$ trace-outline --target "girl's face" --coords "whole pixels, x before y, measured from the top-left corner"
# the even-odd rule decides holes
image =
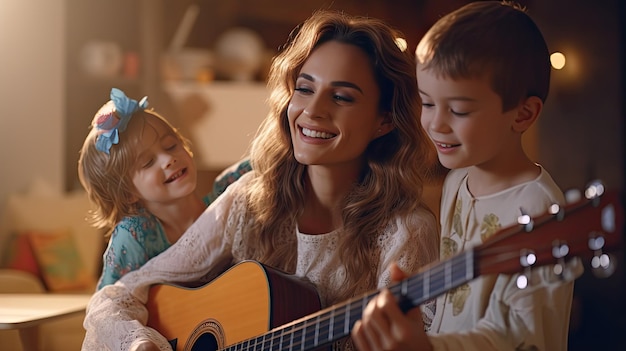
[[[346,166],[361,168],[364,152],[369,142],[391,130],[391,123],[386,123],[385,115],[379,111],[380,90],[375,80],[371,64],[365,53],[359,47],[334,41],[330,41],[316,48],[305,62],[297,78],[294,91],[287,112],[295,157],[298,162],[307,165]]]
[[[191,156],[184,147],[182,142],[167,125],[154,117],[148,116],[143,127],[143,132],[137,143],[137,158],[132,178],[133,183],[139,199],[146,208],[150,208],[151,203],[160,204],[167,204],[193,193],[196,187],[197,175],[196,168]]]

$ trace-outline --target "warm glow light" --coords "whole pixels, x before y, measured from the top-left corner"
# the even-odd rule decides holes
[[[403,38],[398,37],[398,38],[395,39],[396,45],[400,48],[402,52],[406,51],[406,50],[408,47],[407,41]]]
[[[558,70],[562,69],[565,65],[566,61],[565,55],[559,52],[554,52],[556,53],[551,54],[550,59],[552,67]]]

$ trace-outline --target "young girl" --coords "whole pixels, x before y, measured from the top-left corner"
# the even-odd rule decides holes
[[[96,207],[93,218],[95,225],[101,228],[112,228],[109,243],[104,256],[103,270],[97,288],[114,283],[125,274],[138,268],[173,244],[219,193],[211,193],[201,199],[196,193],[197,173],[188,141],[166,120],[154,111],[146,109],[148,104],[146,98],[138,102],[127,97],[121,90],[113,88],[110,95],[112,99],[99,109],[92,122],[91,128],[82,148],[78,165],[79,178],[89,197]],[[240,176],[241,172],[233,172],[223,176],[230,183]],[[250,165],[245,163],[240,166],[247,170]]]
[[[389,263],[396,261],[402,269],[412,273],[437,257],[438,228],[434,215],[422,203],[423,172],[432,160],[432,148],[419,122],[419,101],[412,55],[401,50],[395,42],[400,34],[381,21],[332,12],[317,12],[292,34],[283,49],[273,60],[269,76],[270,110],[253,141],[250,157],[253,170],[234,183],[206,210],[175,245],[142,267],[96,293],[89,305],[85,322],[86,334],[83,350],[170,349],[168,341],[155,330],[145,326],[147,292],[153,283],[209,281],[233,263],[252,258],[315,283],[323,306],[329,306],[364,292],[386,286],[390,281]],[[432,313],[424,313],[425,323],[430,323]]]

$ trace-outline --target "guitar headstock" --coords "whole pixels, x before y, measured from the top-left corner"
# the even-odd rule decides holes
[[[610,270],[613,264],[608,253],[623,246],[623,220],[624,210],[617,192],[606,192],[602,184],[592,184],[584,191],[584,199],[564,206],[552,205],[544,215],[534,218],[527,216],[520,216],[518,220],[519,224],[501,230],[489,240],[475,248],[478,274],[518,273],[533,267],[554,264],[556,270],[563,269],[563,262],[573,256],[591,260],[591,266],[600,270]]]

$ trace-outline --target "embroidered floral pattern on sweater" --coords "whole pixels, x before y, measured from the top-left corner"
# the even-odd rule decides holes
[[[460,248],[458,242],[453,239],[452,236],[458,235],[459,239],[463,239],[464,234],[463,229],[461,216],[462,202],[461,200],[457,200],[453,217],[453,226],[454,230],[449,237],[443,237],[441,240],[441,247],[440,247],[442,259],[446,259],[451,257],[459,252]]]
[[[458,252],[458,243],[452,239],[448,237],[443,237],[441,243],[441,256],[445,259],[446,259],[452,256]]]
[[[453,315],[456,316],[462,312],[466,302],[471,292],[470,286],[466,283],[452,290],[448,297],[448,303],[451,303],[453,308]]]
[[[462,200],[458,199],[456,202],[452,220],[453,233],[450,233],[450,237],[444,237],[441,241],[441,255],[443,259],[446,259],[457,254],[462,248],[460,244],[451,237],[458,235],[458,240],[463,241],[468,238],[464,238],[462,210],[463,206]],[[457,315],[461,313],[470,294],[471,290],[469,284],[465,284],[450,290],[447,296],[447,303],[452,304],[453,315]]]
[[[482,242],[484,242],[496,233],[501,227],[498,217],[495,214],[491,213],[484,216],[483,221],[480,228],[481,230],[481,238]]]
[[[456,202],[453,217],[453,231],[450,236],[442,238],[441,251],[442,249],[442,258],[446,259],[456,254],[462,249],[459,243],[451,237],[458,234],[460,240],[471,240],[471,238],[465,238],[463,230],[463,203],[459,198]],[[452,305],[453,316],[457,316],[462,312],[471,293],[471,289],[469,284],[465,284],[449,291],[447,302]],[[499,219],[496,214],[490,213],[485,215],[480,225],[480,229],[481,241],[484,242],[500,230],[501,226]]]
[[[463,223],[461,215],[462,213],[462,202],[460,199],[456,201],[456,203],[453,218],[453,228],[455,233],[462,239],[464,238]],[[454,233],[450,234],[453,235]]]

